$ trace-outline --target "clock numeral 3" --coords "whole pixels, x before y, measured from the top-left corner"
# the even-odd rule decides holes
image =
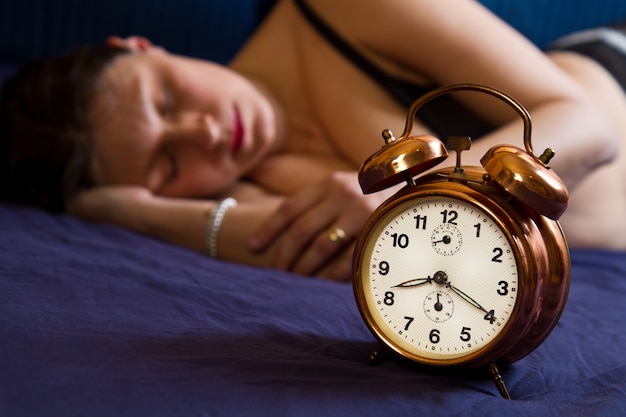
[[[498,285],[500,285],[500,287],[497,291],[498,294],[502,296],[504,296],[508,294],[509,293],[508,288],[508,282],[504,281],[499,281]]]

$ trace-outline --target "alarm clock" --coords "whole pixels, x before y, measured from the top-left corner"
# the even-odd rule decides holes
[[[528,355],[546,339],[558,321],[566,304],[570,280],[570,259],[568,245],[558,219],[567,207],[568,193],[564,184],[548,164],[554,153],[550,148],[537,157],[532,148],[530,114],[520,103],[500,90],[479,84],[454,84],[435,89],[415,101],[409,109],[403,134],[396,139],[389,129],[383,132],[384,146],[363,163],[359,171],[359,183],[365,194],[379,191],[398,184],[407,184],[374,211],[357,238],[353,261],[353,285],[356,302],[365,323],[380,343],[368,359],[374,364],[386,350],[425,367],[463,371],[479,368],[488,368],[502,396],[511,398],[497,367],[510,364]],[[480,92],[494,96],[512,107],[524,121],[523,149],[510,145],[494,146],[482,157],[480,167],[462,165],[462,153],[471,147],[471,137],[450,137],[444,142],[431,135],[410,136],[415,113],[422,105],[439,96],[461,90]],[[441,169],[432,169],[445,160],[451,150],[456,153],[456,165]]]

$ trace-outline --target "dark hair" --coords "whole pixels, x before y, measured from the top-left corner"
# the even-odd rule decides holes
[[[52,212],[64,211],[66,200],[80,191],[94,185],[90,173],[90,166],[93,144],[93,133],[88,118],[89,106],[103,71],[114,58],[129,51],[122,48],[102,45],[82,48],[72,54],[48,60],[35,60],[22,65],[18,72],[7,80],[3,86],[0,101],[0,200],[36,205]]]

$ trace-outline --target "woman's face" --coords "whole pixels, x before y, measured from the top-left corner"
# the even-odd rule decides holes
[[[227,68],[208,62],[172,55],[159,48],[151,48],[118,57],[105,70],[90,113],[96,139],[92,169],[97,185],[138,185],[146,187],[156,194],[173,197],[209,197],[221,193],[250,170],[278,145],[274,110],[267,98],[249,81]]]

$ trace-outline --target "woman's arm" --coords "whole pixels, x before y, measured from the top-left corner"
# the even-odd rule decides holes
[[[70,203],[68,209],[69,213],[90,221],[110,223],[206,254],[206,231],[213,211],[219,202],[212,200],[179,199],[156,196],[143,187],[129,186],[107,186],[94,188],[77,195]],[[262,252],[253,252],[249,250],[247,244],[249,237],[256,228],[271,216],[278,206],[280,199],[260,192],[252,193],[239,191],[232,194],[241,200],[237,207],[230,208],[226,213],[218,235],[218,255],[220,259],[257,266],[272,266],[274,245],[270,245]]]
[[[439,85],[458,83],[479,83],[501,89],[522,103],[531,113],[533,124],[533,146],[539,154],[548,146],[557,152],[551,164],[570,188],[574,187],[592,170],[614,157],[619,141],[614,127],[595,106],[583,89],[543,53],[517,32],[478,3],[471,0],[432,1],[428,0],[372,0],[365,2],[354,0],[309,0],[309,4],[334,27],[339,29],[350,42],[368,50],[392,66],[404,69],[403,73],[412,73]],[[463,163],[478,165],[480,157],[491,147],[498,144],[522,144],[522,124],[517,114],[502,102],[484,94],[465,92],[458,95],[459,99],[486,119],[501,127],[475,143]],[[357,144],[348,137],[337,145],[345,155],[354,155]],[[362,160],[362,155],[356,155],[356,163]]]
[[[533,147],[538,155],[549,146],[557,151],[551,165],[570,188],[574,188],[598,166],[614,158],[619,136],[579,85],[527,40],[476,2],[467,0],[432,1],[428,0],[370,0],[365,2],[356,0],[306,0],[313,9],[355,47],[366,50],[403,74],[413,74],[434,84],[481,83],[501,89],[519,101],[530,111],[533,122]],[[345,229],[351,239],[359,232],[353,225],[363,223],[376,204],[370,205],[356,188],[347,194],[345,186],[356,180],[355,174],[353,179],[332,176],[315,187],[286,199],[275,215],[260,228],[250,243],[251,248],[263,248],[276,238],[286,236],[276,254],[275,265],[305,273],[315,270],[340,249],[331,245],[327,228],[334,223]],[[470,92],[459,94],[459,100],[499,127],[492,133],[474,142],[471,151],[465,153],[463,163],[467,165],[480,165],[479,159],[494,145],[511,144],[523,147],[523,124],[516,112],[503,102],[485,94]],[[341,135],[335,146],[357,167],[368,155],[359,135]]]
[[[280,269],[286,269],[304,275],[319,275],[338,280],[346,280],[351,278],[352,258],[356,238],[372,212],[387,198],[400,188],[402,184],[376,193],[364,195],[359,186],[357,172],[351,171],[336,171],[321,181],[285,198],[276,211],[257,229],[248,243],[249,247],[256,252],[271,249],[272,265]]]

